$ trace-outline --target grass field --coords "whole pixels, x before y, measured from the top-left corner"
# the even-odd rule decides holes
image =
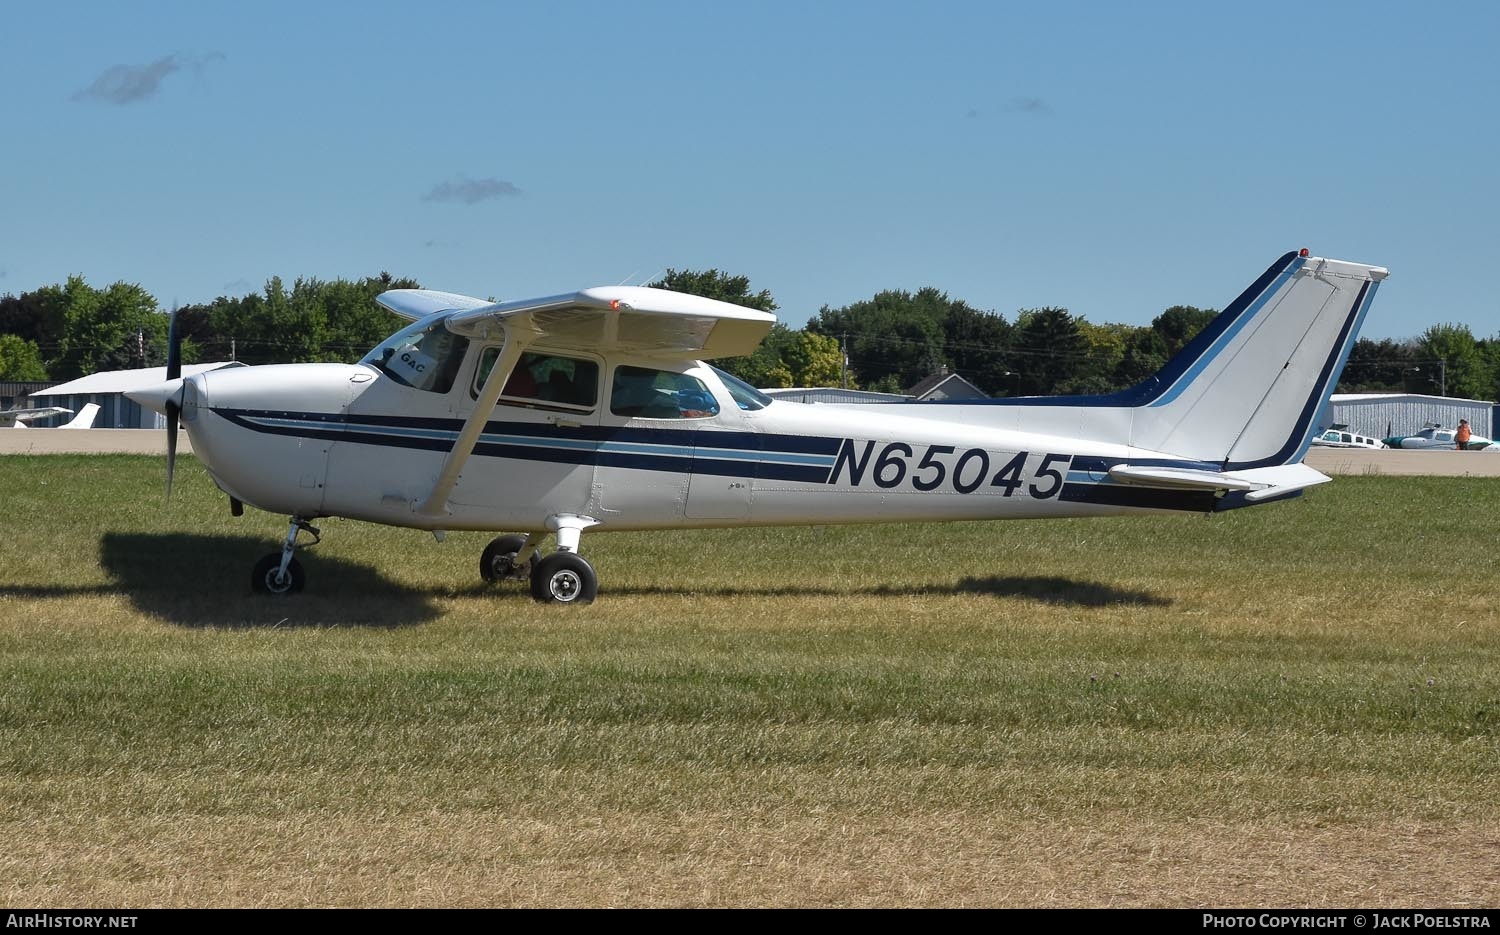
[[[586,608],[538,607],[520,590],[478,584],[479,534],[429,535],[328,519],[322,544],[303,553],[309,592],[282,600],[250,595],[249,566],[284,534],[284,519],[253,512],[236,521],[195,461],[179,464],[177,495],[163,508],[161,459],[114,456],[0,457],[5,533],[0,550],[0,902],[10,905],[1500,905],[1500,650],[1495,527],[1500,481],[1348,477],[1286,504],[1227,514],[1077,521],[584,535],[584,551],[601,573],[601,602]]]

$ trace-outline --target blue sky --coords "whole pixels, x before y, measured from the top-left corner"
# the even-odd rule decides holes
[[[0,292],[22,292],[81,273],[98,286],[121,278],[141,283],[166,306],[257,290],[268,276],[358,277],[387,270],[441,289],[511,299],[656,277],[668,267],[728,269],[773,292],[788,324],[889,288],[936,286],[985,310],[1063,305],[1095,322],[1144,323],[1170,304],[1222,307],[1279,254],[1293,248],[1392,268],[1363,333],[1406,338],[1434,322],[1465,321],[1482,337],[1500,332],[1500,301],[1489,281],[1497,257],[1500,155],[1500,4],[858,3],[72,3],[0,6]]]

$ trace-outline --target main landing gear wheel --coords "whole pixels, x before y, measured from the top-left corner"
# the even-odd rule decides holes
[[[515,559],[526,543],[528,537],[520,535],[506,535],[494,539],[485,548],[480,561],[480,573],[483,580],[490,582],[513,580],[529,580],[534,573],[539,561],[539,554],[534,550],[524,567],[517,568]]]
[[[274,552],[263,556],[254,567],[251,581],[252,589],[261,593],[280,595],[300,592],[305,584],[305,574],[299,561],[293,557],[289,562],[285,574],[281,573],[282,552]]]
[[[590,604],[597,596],[597,576],[590,564],[576,553],[559,551],[545,557],[534,568],[531,575],[531,590],[533,598],[539,602],[566,604]]]

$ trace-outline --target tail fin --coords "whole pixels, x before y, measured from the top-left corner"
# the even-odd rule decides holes
[[[1120,403],[1133,406],[1130,445],[1197,461],[1222,464],[1222,470],[1242,470],[1300,462],[1307,449],[1320,412],[1339,377],[1376,290],[1389,271],[1377,267],[1288,253],[1277,261],[1153,378],[1118,396]]]
[[[95,403],[89,403],[84,405],[73,419],[58,428],[73,429],[84,429],[91,428],[100,409],[99,405]]]

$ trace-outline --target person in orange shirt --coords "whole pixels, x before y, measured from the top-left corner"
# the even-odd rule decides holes
[[[1456,445],[1457,450],[1467,450],[1472,434],[1468,421],[1461,419],[1455,435]]]

